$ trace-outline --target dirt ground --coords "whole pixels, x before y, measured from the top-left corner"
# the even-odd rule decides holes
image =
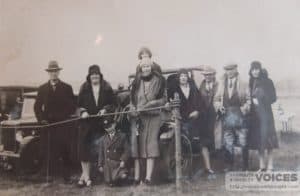
[[[102,183],[95,185],[90,188],[79,188],[74,185],[67,185],[63,183],[62,179],[56,178],[52,183],[45,183],[37,182],[28,177],[28,179],[20,179],[15,174],[2,172],[0,179],[0,195],[55,195],[89,195],[112,196],[146,196],[179,195],[189,196],[198,195],[210,196],[215,195],[292,195],[300,195],[300,192],[260,192],[256,191],[250,192],[237,192],[227,191],[225,188],[224,173],[217,171],[217,178],[214,180],[208,180],[203,176],[196,174],[197,167],[196,167],[192,180],[184,181],[182,191],[176,192],[175,183],[162,183],[164,184],[149,187],[142,185],[135,187],[134,186],[116,187],[111,188],[106,186]],[[274,163],[275,170],[287,170],[300,171],[300,133],[293,133],[291,134],[286,134],[279,136],[280,140],[280,148],[275,152]],[[249,169],[255,170],[258,164],[256,153],[252,151],[250,161],[251,168]],[[72,177],[75,179],[79,176],[75,175]]]

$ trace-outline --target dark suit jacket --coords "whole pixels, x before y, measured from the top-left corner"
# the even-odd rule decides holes
[[[43,120],[50,122],[55,122],[67,119],[75,112],[75,100],[72,87],[68,84],[60,81],[56,85],[55,92],[53,89],[49,81],[39,87],[37,96],[36,101],[34,105],[34,110],[36,117],[39,122]]]
[[[103,167],[104,171],[104,178],[106,182],[112,182],[112,181],[120,179],[123,174],[127,174],[127,169],[125,168],[120,168],[120,162],[123,161],[126,163],[129,157],[129,150],[130,150],[128,142],[126,137],[124,133],[116,132],[113,138],[111,139],[109,135],[107,134],[102,137],[100,144],[100,150],[99,154],[98,165],[99,167]]]
[[[209,92],[206,88],[206,82],[207,81],[203,80],[200,86],[199,90],[200,94],[203,99],[205,106],[206,110],[213,109],[214,111],[213,104],[214,97],[216,93],[218,88],[218,84],[217,82],[213,82],[213,88]]]
[[[108,162],[106,161],[112,160],[121,162],[122,161],[126,162],[128,160],[129,156],[129,145],[125,134],[118,132],[116,132],[112,140],[108,134],[106,134],[102,137],[100,145],[100,149],[98,163],[99,167],[104,165]]]

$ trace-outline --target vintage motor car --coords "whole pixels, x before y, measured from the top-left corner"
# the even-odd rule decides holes
[[[40,132],[44,130],[40,125],[37,120],[34,113],[34,105],[37,94],[37,87],[33,92],[23,93],[23,99],[22,104],[20,110],[20,114],[19,118],[15,119],[11,119],[2,121],[0,127],[1,133],[7,133],[2,135],[2,149],[0,149],[0,158],[2,165],[7,165],[19,174],[25,174],[34,173],[40,170],[46,159],[40,149]],[[69,136],[70,140],[71,152],[71,159],[74,163],[78,160],[77,152],[78,130],[78,123],[79,122],[75,121],[70,124],[70,129],[74,130],[71,131]],[[77,117],[76,111],[71,118]]]
[[[20,109],[22,104],[23,96],[24,93],[35,91],[38,87],[30,86],[22,86],[11,85],[7,86],[0,86],[0,122],[4,120],[20,118]]]
[[[0,86],[0,98],[1,96],[0,103],[1,107],[0,108],[1,117],[0,118],[0,122],[13,121],[21,117],[21,112],[23,107],[24,99],[24,94],[36,91],[38,87],[32,86],[22,86],[11,85],[7,86]],[[1,159],[0,166],[8,170],[12,168],[10,164],[6,161],[10,156],[14,157],[13,149],[15,145],[15,138],[14,140],[15,133],[7,129],[0,128],[0,161]]]

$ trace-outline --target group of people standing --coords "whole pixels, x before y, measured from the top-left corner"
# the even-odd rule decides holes
[[[77,101],[75,101],[71,86],[61,81],[58,76],[61,69],[56,61],[50,61],[47,71],[51,79],[39,88],[38,94],[34,108],[39,123],[51,123],[68,119],[78,107],[81,119],[80,124],[79,144],[82,173],[77,184],[81,186],[91,186],[91,163],[97,162],[99,171],[104,173],[105,180],[109,185],[114,185],[128,177],[128,161],[130,156],[134,163],[134,184],[143,183],[149,185],[153,184],[152,176],[156,159],[160,156],[159,141],[159,132],[164,121],[161,111],[148,109],[166,105],[174,99],[176,93],[180,97],[181,131],[197,139],[203,156],[205,169],[208,175],[213,175],[214,171],[211,166],[210,155],[215,149],[215,126],[218,119],[222,124],[223,146],[226,156],[227,169],[232,171],[234,163],[234,147],[239,145],[243,150],[243,169],[248,170],[248,156],[249,149],[259,150],[260,171],[273,170],[272,150],[278,146],[271,106],[276,100],[276,93],[272,80],[268,78],[267,72],[258,61],[253,61],[249,72],[250,78],[248,84],[242,81],[236,64],[225,65],[225,75],[219,83],[216,79],[216,71],[212,68],[208,67],[203,70],[204,79],[199,88],[187,70],[181,69],[171,81],[165,80],[160,66],[152,60],[152,52],[147,48],[142,48],[138,53],[139,64],[137,65],[135,78],[130,89],[130,113],[128,117],[130,124],[130,139],[122,133],[122,127],[118,124],[113,116],[98,118],[90,118],[91,115],[105,115],[116,110],[116,98],[110,85],[104,78],[98,65],[89,66],[88,74],[86,81],[81,87]],[[67,140],[69,129],[65,126],[59,126],[51,130],[50,139],[49,134],[44,136],[52,144],[63,159],[67,171],[69,163]],[[64,176],[65,180],[69,181],[70,173],[65,171]],[[100,137],[100,149],[95,150],[95,146]],[[141,167],[145,165],[145,175],[142,171]],[[264,163],[267,155],[267,165]]]

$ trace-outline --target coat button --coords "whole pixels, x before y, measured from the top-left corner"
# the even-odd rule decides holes
[[[116,152],[116,150],[113,151]]]
[[[109,152],[109,150],[106,151]]]

